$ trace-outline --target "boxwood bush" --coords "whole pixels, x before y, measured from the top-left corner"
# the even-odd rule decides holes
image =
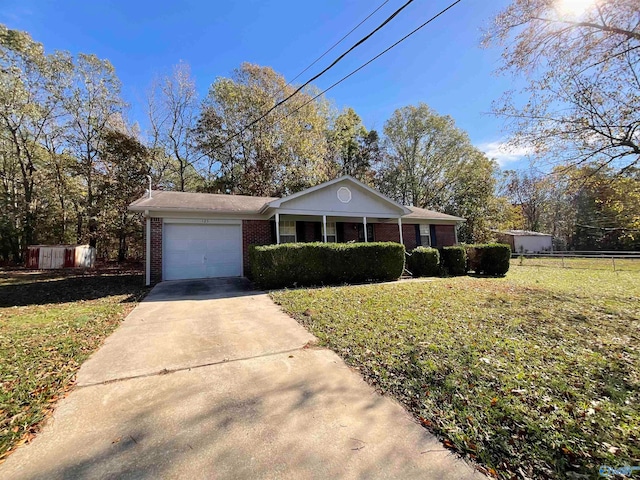
[[[467,259],[465,247],[459,246],[440,247],[440,254],[442,269],[445,274],[452,275],[464,275],[467,271],[467,265],[466,267]]]
[[[511,252],[510,246],[506,244],[492,243],[488,244],[484,244],[470,245],[466,247],[467,251],[469,270],[473,271],[477,274],[491,275],[495,276],[504,275],[508,272],[510,264]]]
[[[429,247],[418,247],[412,251],[410,256],[407,261],[407,267],[408,269],[414,277],[435,276],[439,275],[440,271],[440,254],[437,249]]]
[[[250,250],[251,274],[253,280],[263,288],[270,289],[297,286],[332,285],[347,283],[360,283],[368,281],[389,281],[398,279],[403,272],[405,252],[404,246],[398,243],[388,242],[373,242],[371,243],[298,243],[263,246],[252,246]]]

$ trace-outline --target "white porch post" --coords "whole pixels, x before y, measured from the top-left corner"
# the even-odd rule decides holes
[[[327,243],[327,226],[326,215],[323,215],[323,239],[324,243]]]
[[[403,233],[401,217],[399,217],[398,220],[399,233],[400,243],[404,245],[403,238]]]
[[[458,240],[457,227],[459,225],[455,224],[454,227],[454,234],[455,242],[456,246],[458,244]]]
[[[280,244],[280,237],[279,218],[279,213],[276,213],[275,215],[276,229],[276,240],[277,244]]]
[[[146,214],[146,252],[145,259],[146,263],[145,268],[145,286],[150,286],[151,264],[151,219],[147,211]]]
[[[367,217],[363,217],[364,233],[364,242],[366,243],[368,242],[367,227]]]

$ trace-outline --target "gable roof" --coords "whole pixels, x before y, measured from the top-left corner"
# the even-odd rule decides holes
[[[189,211],[202,211],[218,213],[237,213],[256,214],[268,203],[276,199],[276,197],[259,197],[239,195],[180,192],[170,191],[159,191],[153,190],[150,199],[147,195],[135,201],[129,206],[129,210],[142,212],[146,210]]]
[[[403,216],[403,219],[410,219],[439,220],[462,221],[466,219],[459,217],[431,210],[411,206],[407,207],[411,212],[410,214]]]
[[[322,189],[343,181],[348,181],[365,190],[376,197],[398,209],[404,220],[438,220],[462,222],[463,218],[416,207],[406,207],[388,198],[376,190],[349,176],[343,176],[282,198],[274,197],[263,197],[240,195],[199,193],[153,190],[150,197],[146,195],[133,202],[129,206],[129,210],[136,212],[144,212],[145,210],[183,212],[257,215],[266,213],[271,208],[276,209],[288,201]]]
[[[320,184],[282,198],[275,199],[265,206],[263,210],[267,210],[269,208],[278,208],[282,206],[282,204],[294,199],[331,186],[343,182],[349,182],[363,189],[377,198],[397,208],[405,214],[409,214],[410,210],[406,207],[388,198],[376,190],[348,175],[344,175],[340,177]]]

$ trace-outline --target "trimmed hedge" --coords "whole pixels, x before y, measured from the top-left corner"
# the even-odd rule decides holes
[[[506,244],[492,243],[473,245],[466,246],[469,266],[469,270],[473,271],[478,274],[497,276],[505,275],[508,271],[510,266],[511,250],[510,246]]]
[[[440,254],[437,249],[429,247],[418,247],[412,251],[410,257],[408,257],[408,269],[414,277],[438,276],[440,272]]]
[[[360,283],[368,281],[389,281],[398,279],[403,273],[405,252],[404,246],[398,243],[388,242],[373,242],[371,243],[296,243],[262,246],[251,246],[250,251],[250,263],[253,280],[263,288],[270,289],[297,286],[332,285],[348,283]]]
[[[466,248],[459,246],[440,247],[440,250],[441,265],[445,273],[449,275],[464,275],[467,271],[466,265],[467,261]]]

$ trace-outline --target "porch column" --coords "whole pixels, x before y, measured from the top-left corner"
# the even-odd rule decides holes
[[[151,281],[150,277],[151,273],[151,219],[149,213],[145,211],[146,217],[146,239],[145,272],[145,286],[150,286]]]
[[[364,242],[366,243],[368,242],[367,229],[367,217],[363,217],[364,233]]]
[[[400,240],[400,244],[404,244],[403,239],[403,233],[401,217],[398,218],[399,236]]]
[[[458,225],[456,223],[454,226],[454,233],[455,243],[457,246],[458,242],[458,238],[457,229]]]
[[[276,213],[275,215],[276,229],[276,243],[279,244],[280,244],[280,240],[279,219],[279,213]]]
[[[327,226],[326,215],[323,215],[323,239],[324,243],[327,243]]]

